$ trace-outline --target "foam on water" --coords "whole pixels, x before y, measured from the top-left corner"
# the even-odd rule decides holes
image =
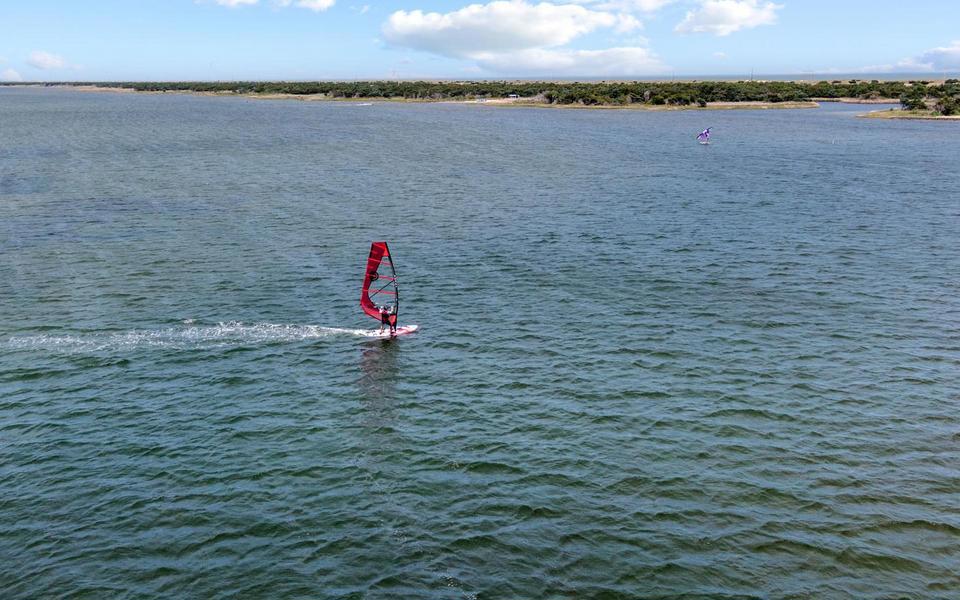
[[[259,323],[247,324],[237,321],[205,326],[174,327],[149,330],[135,330],[111,333],[92,333],[61,335],[47,334],[16,336],[0,341],[0,348],[12,350],[39,350],[61,352],[123,352],[147,348],[170,349],[198,349],[295,342],[339,336],[376,337],[379,330],[372,330],[289,324]]]

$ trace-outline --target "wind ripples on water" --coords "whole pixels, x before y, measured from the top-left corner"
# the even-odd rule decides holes
[[[0,89],[0,516],[0,586],[4,597],[217,598],[953,598],[960,587],[960,417],[960,213],[956,196],[959,156],[951,124],[856,120],[857,107],[830,106],[808,111],[669,112],[486,109],[478,106],[311,103]],[[364,338],[375,324],[358,314],[359,283],[370,240],[388,239],[402,280],[401,322],[421,324],[419,333],[390,343]],[[715,144],[701,148],[692,136],[712,124]]]

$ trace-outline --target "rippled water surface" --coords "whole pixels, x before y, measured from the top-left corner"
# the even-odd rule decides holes
[[[960,129],[955,123],[878,121],[854,118],[863,107],[832,105],[817,110],[652,112],[519,109],[453,105],[352,104],[0,89],[0,587],[3,598],[958,598],[960,584]],[[365,339],[358,299],[364,256],[376,238],[390,241],[403,285],[402,323],[420,323],[420,333],[392,343]],[[703,127],[714,126],[714,145],[702,147],[692,137]]]

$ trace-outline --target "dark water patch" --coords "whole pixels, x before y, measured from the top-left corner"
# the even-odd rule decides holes
[[[509,475],[522,474],[524,470],[514,466],[497,462],[477,461],[463,464],[462,467],[466,472],[489,475],[497,475],[495,474]]]
[[[707,418],[728,418],[732,419],[765,420],[791,422],[797,421],[797,419],[787,414],[780,414],[765,410],[744,408],[742,409],[732,408],[716,410],[704,416]]]

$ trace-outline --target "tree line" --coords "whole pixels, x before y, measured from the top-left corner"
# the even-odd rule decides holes
[[[904,109],[911,110],[929,111],[942,116],[960,115],[960,79],[947,79],[944,84],[939,86],[913,87],[902,94],[899,98]]]

